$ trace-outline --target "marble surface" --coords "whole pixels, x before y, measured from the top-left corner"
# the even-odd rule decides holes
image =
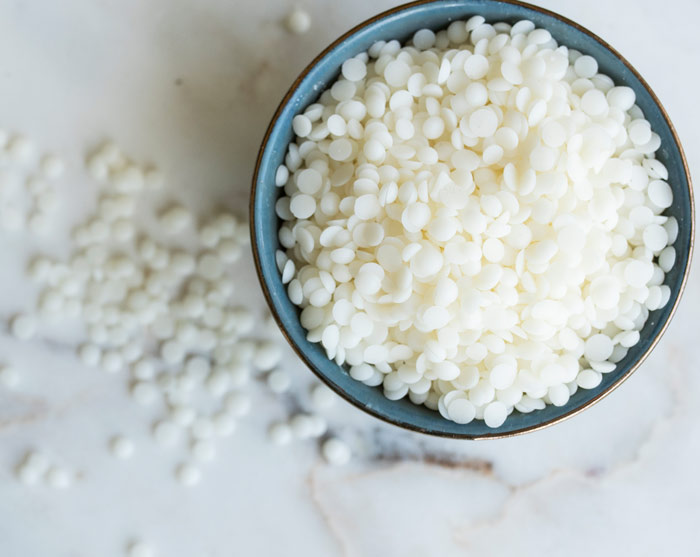
[[[668,332],[643,367],[613,394],[579,416],[550,429],[507,440],[473,443],[448,441],[416,435],[379,423],[340,401],[327,414],[332,430],[350,441],[357,458],[345,468],[324,465],[315,442],[299,442],[282,449],[265,442],[266,426],[305,402],[312,375],[287,352],[286,364],[294,379],[293,394],[278,400],[259,384],[252,385],[256,410],[220,448],[199,486],[189,490],[175,483],[172,472],[184,449],[160,449],[149,439],[153,413],[135,405],[127,395],[128,378],[83,367],[73,352],[81,331],[43,322],[40,338],[24,344],[0,329],[0,359],[22,372],[17,390],[0,389],[0,554],[4,557],[108,557],[124,555],[129,540],[137,538],[151,542],[160,557],[219,557],[235,555],[373,556],[484,555],[697,555],[697,523],[700,518],[700,484],[697,480],[700,428],[695,414],[700,398],[696,318],[700,308],[700,290],[693,272],[682,304]],[[339,33],[393,3],[387,0],[344,2],[305,0],[302,4],[315,18],[309,34],[291,37],[279,23],[293,4],[287,1],[85,0],[6,0],[0,4],[0,128],[20,131],[66,158],[70,169],[58,186],[64,204],[48,236],[0,233],[0,264],[3,274],[0,316],[5,318],[34,302],[38,292],[22,273],[28,257],[37,250],[65,257],[69,250],[69,228],[93,208],[96,193],[81,164],[86,150],[110,136],[136,158],[156,161],[167,173],[173,196],[204,213],[221,204],[244,213],[254,158],[267,122],[288,85],[311,58]],[[572,18],[607,39],[641,71],[664,103],[684,143],[691,170],[700,166],[700,120],[694,88],[700,86],[697,74],[683,75],[681,69],[696,67],[694,24],[700,17],[700,4],[694,0],[668,0],[663,7],[669,21],[660,20],[658,1],[618,0],[601,5],[567,0],[542,0],[537,3]],[[13,477],[17,461],[31,447],[39,447],[80,474],[68,491],[24,486]],[[241,299],[262,316],[264,304],[248,257],[235,268]],[[138,445],[134,458],[122,463],[109,455],[106,440],[116,432],[128,433]]]

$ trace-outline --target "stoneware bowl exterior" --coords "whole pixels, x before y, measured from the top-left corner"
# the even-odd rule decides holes
[[[472,439],[504,437],[539,429],[571,417],[607,395],[637,369],[657,343],[665,330],[679,302],[690,265],[693,240],[694,214],[691,183],[683,150],[668,116],[655,95],[639,74],[609,45],[582,27],[552,12],[518,2],[487,0],[439,0],[410,3],[385,12],[355,27],[324,50],[300,75],[281,102],[264,137],[256,165],[250,204],[252,244],[258,275],[269,306],[282,331],[299,356],[318,377],[345,399],[377,418],[415,431],[448,437]],[[674,246],[677,252],[676,264],[664,279],[671,290],[670,302],[663,308],[652,312],[641,333],[641,339],[611,373],[605,374],[600,385],[592,390],[579,389],[563,407],[547,406],[542,410],[524,414],[515,411],[500,428],[490,429],[479,419],[463,426],[446,420],[438,412],[412,404],[407,398],[394,402],[385,398],[380,388],[367,386],[351,378],[345,369],[328,359],[320,345],[306,341],[306,332],[299,323],[299,309],[290,302],[276,266],[274,254],[279,247],[278,236],[279,221],[275,213],[275,203],[282,190],[274,185],[275,170],[283,163],[288,144],[293,139],[292,118],[315,100],[337,77],[343,61],[369,48],[375,41],[397,39],[404,42],[420,28],[443,29],[453,20],[465,20],[474,15],[483,15],[488,22],[530,20],[540,27],[548,30],[559,43],[593,56],[598,62],[601,73],[609,75],[617,85],[627,85],[635,91],[638,105],[661,138],[661,146],[656,157],[666,165],[674,195],[674,204],[665,211],[679,221],[679,234]]]

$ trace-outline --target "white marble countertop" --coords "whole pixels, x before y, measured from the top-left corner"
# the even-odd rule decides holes
[[[119,557],[131,539],[147,539],[161,557],[292,556],[565,555],[696,555],[700,499],[697,464],[700,453],[700,429],[694,413],[700,400],[700,356],[696,350],[700,290],[695,272],[667,335],[642,368],[611,396],[575,418],[550,429],[507,440],[473,443],[426,438],[379,423],[341,401],[327,414],[332,428],[350,440],[357,456],[348,467],[329,468],[319,456],[316,442],[299,442],[282,449],[265,441],[265,429],[302,398],[275,399],[260,386],[254,386],[255,410],[207,466],[202,483],[192,490],[178,485],[171,472],[183,451],[160,449],[150,439],[151,414],[129,400],[126,377],[85,368],[74,355],[78,334],[47,324],[39,338],[24,344],[0,329],[0,361],[20,370],[21,380],[15,391],[0,388],[0,554],[4,557]],[[58,186],[65,201],[49,236],[0,233],[0,264],[3,274],[0,314],[4,319],[32,303],[38,293],[22,274],[27,259],[35,250],[66,256],[70,226],[94,206],[95,195],[82,164],[85,151],[109,136],[135,157],[157,161],[170,178],[175,196],[203,211],[222,204],[244,213],[255,154],[268,120],[292,79],[330,40],[367,17],[395,4],[390,0],[342,2],[307,0],[300,2],[315,18],[308,34],[291,37],[280,24],[292,1],[176,1],[8,0],[0,4],[0,128],[23,131],[38,144],[65,156],[70,170]],[[681,73],[697,67],[695,26],[700,17],[700,3],[694,0],[616,0],[602,4],[564,0],[541,0],[536,3],[574,19],[610,42],[639,69],[664,103],[684,143],[691,169],[700,168],[700,120],[694,86],[700,86],[697,72]],[[18,460],[31,447],[39,447],[79,472],[79,479],[68,491],[21,485],[13,474]],[[239,293],[260,315],[265,310],[249,257],[237,266]],[[136,455],[125,463],[112,458],[106,447],[110,435],[124,431],[136,441]],[[294,392],[303,394],[314,379],[289,353],[285,364],[294,377]]]

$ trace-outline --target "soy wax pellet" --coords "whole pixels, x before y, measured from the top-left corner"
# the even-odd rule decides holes
[[[111,453],[117,458],[124,460],[130,458],[134,452],[134,445],[132,441],[126,437],[121,435],[119,435],[112,438],[109,445]]]
[[[175,472],[176,478],[183,486],[192,487],[200,483],[201,479],[201,470],[192,464],[184,463],[177,466]]]
[[[288,373],[282,370],[276,370],[268,374],[266,381],[268,386],[272,392],[279,394],[288,391],[291,385],[291,378]]]
[[[65,168],[65,164],[61,158],[53,154],[49,154],[42,157],[40,164],[41,171],[47,178],[56,179],[60,177],[64,172]]]
[[[288,424],[280,422],[271,425],[268,430],[268,438],[274,445],[283,446],[288,444],[293,440],[292,431]]]
[[[49,486],[55,489],[65,489],[71,486],[73,482],[73,475],[67,469],[57,466],[51,466],[46,473],[46,481]]]
[[[12,333],[16,338],[23,340],[29,340],[36,334],[37,326],[36,320],[33,316],[26,314],[19,314],[12,319],[10,324]]]
[[[304,34],[311,28],[311,18],[308,13],[300,8],[295,8],[288,14],[286,21],[286,25],[289,31],[295,34]]]
[[[338,438],[330,438],[323,442],[321,450],[324,457],[329,464],[340,466],[348,463],[351,458],[351,451],[347,444]]]

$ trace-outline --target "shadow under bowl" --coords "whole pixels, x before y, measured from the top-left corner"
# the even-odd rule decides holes
[[[414,431],[447,437],[470,439],[497,438],[533,431],[559,422],[580,412],[610,393],[637,369],[657,343],[665,330],[679,302],[689,270],[693,243],[694,209],[691,182],[683,150],[671,122],[656,96],[637,71],[608,44],[581,26],[555,13],[519,2],[487,0],[429,0],[400,6],[375,16],[352,29],[335,41],[310,63],[293,84],[281,102],[264,137],[255,169],[250,204],[252,244],[257,272],[268,304],[283,333],[298,355],[316,375],[338,394],[357,407],[380,419]],[[404,399],[395,402],[385,398],[380,388],[367,386],[351,378],[345,369],[327,358],[321,346],[306,340],[306,333],[299,321],[299,309],[290,302],[275,263],[275,251],[279,248],[278,231],[280,223],[275,212],[275,203],[282,190],[274,185],[276,169],[283,163],[288,145],[293,139],[292,119],[336,80],[343,61],[368,49],[375,41],[395,39],[406,41],[420,28],[443,29],[452,21],[467,18],[480,14],[489,22],[503,21],[513,23],[521,19],[530,19],[538,27],[547,29],[559,43],[593,56],[599,63],[600,72],[609,75],[616,84],[629,86],[635,91],[638,105],[661,139],[661,146],[655,155],[668,169],[675,200],[664,214],[675,216],[679,225],[679,233],[674,245],[677,252],[676,265],[665,275],[665,284],[671,288],[671,298],[664,308],[651,312],[641,332],[641,339],[617,365],[616,370],[604,375],[601,384],[590,390],[579,389],[563,407],[548,405],[542,410],[524,414],[515,411],[500,428],[490,429],[479,419],[463,425],[446,420],[439,413]]]

